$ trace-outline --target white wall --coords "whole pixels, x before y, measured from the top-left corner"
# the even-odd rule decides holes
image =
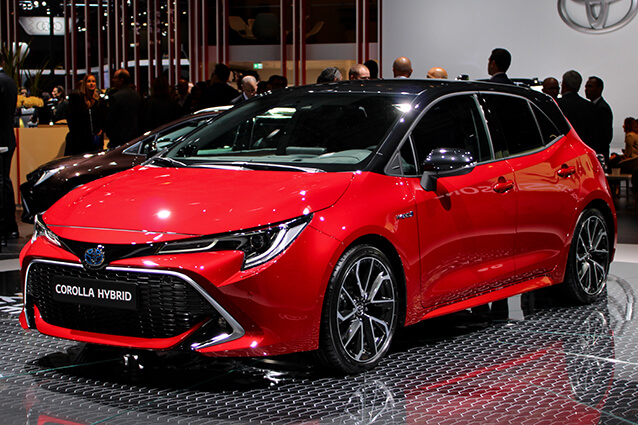
[[[468,74],[471,79],[489,78],[487,71],[487,60],[493,47],[502,47],[510,50],[513,60],[508,76],[522,78],[555,76],[559,81],[566,70],[575,69],[583,76],[583,84],[590,75],[597,75],[606,83],[603,95],[614,112],[614,137],[612,151],[624,146],[623,119],[628,116],[638,117],[638,50],[635,45],[638,38],[638,17],[624,27],[606,34],[586,34],[568,27],[560,17],[556,0],[385,0],[382,11],[382,71],[385,78],[392,78],[391,65],[397,56],[406,56],[411,59],[414,71],[412,78],[424,78],[428,69],[433,66],[443,66],[452,79],[461,74]],[[584,87],[579,93],[584,97]]]

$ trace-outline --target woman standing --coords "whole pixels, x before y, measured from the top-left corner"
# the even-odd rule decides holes
[[[83,79],[78,90],[73,91],[69,96],[69,102],[67,120],[69,131],[66,137],[66,142],[65,155],[71,155],[97,151],[102,150],[104,141],[103,130],[105,116],[105,112],[104,108],[97,85],[95,76],[89,73]]]

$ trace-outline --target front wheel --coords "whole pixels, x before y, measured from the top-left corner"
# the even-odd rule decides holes
[[[338,262],[333,272],[326,294],[322,316],[319,358],[326,366],[347,373],[356,373],[371,369],[378,364],[388,350],[398,322],[399,300],[397,281],[390,262],[383,252],[373,246],[361,245],[352,248],[345,252]]]
[[[610,261],[611,242],[606,221],[600,212],[594,208],[584,211],[577,223],[571,244],[563,286],[569,297],[573,300],[580,303],[591,303],[595,301],[605,288]]]

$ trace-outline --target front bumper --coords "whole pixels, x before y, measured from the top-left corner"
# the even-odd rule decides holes
[[[253,269],[241,270],[243,254],[235,251],[146,256],[115,261],[103,270],[85,270],[74,255],[39,238],[25,247],[22,257],[23,278],[25,299],[21,320],[23,327],[34,329],[51,336],[90,343],[155,350],[187,349],[213,356],[262,356],[317,349],[323,296],[330,274],[329,265],[340,245],[336,240],[308,227],[284,253],[270,262]],[[56,294],[56,285],[79,286],[78,292],[93,287],[95,296],[100,285],[131,283],[137,287],[137,305],[134,309],[105,305],[92,305],[84,300],[60,299],[64,294]]]

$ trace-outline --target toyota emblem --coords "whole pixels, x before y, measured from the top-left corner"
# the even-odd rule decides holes
[[[593,34],[607,33],[621,28],[629,23],[636,15],[638,11],[638,0],[558,0],[558,9],[560,17],[567,25],[576,30],[581,32]]]
[[[84,256],[84,261],[85,265],[92,268],[96,268],[100,267],[104,264],[105,258],[104,246],[99,245],[95,248],[90,248],[85,251]]]

